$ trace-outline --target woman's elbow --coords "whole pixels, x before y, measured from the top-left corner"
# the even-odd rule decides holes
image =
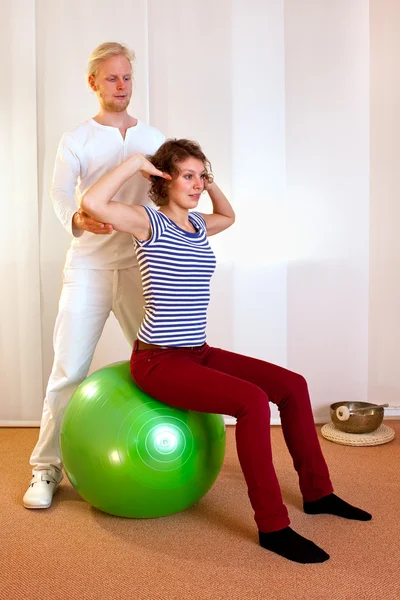
[[[84,211],[89,214],[93,211],[94,207],[89,193],[86,193],[81,197],[80,202],[80,208]]]

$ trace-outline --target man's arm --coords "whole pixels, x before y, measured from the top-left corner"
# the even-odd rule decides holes
[[[112,225],[100,223],[85,213],[82,209],[78,209],[75,202],[75,190],[80,172],[80,163],[74,139],[71,135],[65,134],[62,138],[59,145],[56,158],[52,184],[50,193],[56,215],[68,233],[78,238],[84,230],[94,233],[108,234],[113,231]]]

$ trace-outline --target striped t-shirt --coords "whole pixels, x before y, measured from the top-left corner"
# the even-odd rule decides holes
[[[149,217],[151,226],[151,237],[145,241],[134,240],[142,281],[145,303],[145,315],[137,336],[139,340],[152,344],[173,347],[200,346],[206,341],[206,314],[210,298],[210,280],[216,265],[215,256],[209,244],[206,233],[206,224],[204,219],[199,213],[193,212],[189,213],[189,220],[197,231],[192,233],[183,230],[164,214],[152,208],[144,207]]]

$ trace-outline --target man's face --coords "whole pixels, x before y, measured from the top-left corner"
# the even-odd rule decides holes
[[[105,110],[111,112],[121,112],[125,111],[129,104],[132,93],[132,76],[131,65],[127,58],[122,55],[118,55],[109,58],[101,62],[96,77],[90,76],[89,81],[91,88],[95,91],[101,106]]]

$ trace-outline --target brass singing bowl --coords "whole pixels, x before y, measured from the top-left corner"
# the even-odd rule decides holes
[[[331,420],[338,429],[344,432],[359,434],[374,432],[382,423],[384,415],[384,407],[365,402],[336,402],[330,406]],[[341,407],[347,407],[350,414],[347,420],[342,420],[338,418],[337,411]],[[356,412],[352,412],[356,409]]]

